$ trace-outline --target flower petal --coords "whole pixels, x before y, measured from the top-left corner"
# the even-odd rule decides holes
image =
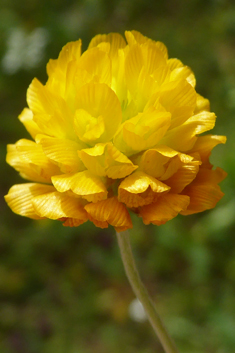
[[[194,111],[196,103],[196,92],[192,86],[185,80],[176,80],[178,81],[173,81],[162,85],[160,92],[159,91],[160,97],[160,103],[169,111],[173,114],[175,109],[179,107],[190,107],[191,109],[191,113]]]
[[[140,210],[140,216],[142,216],[144,224],[148,224],[152,223],[156,225],[160,225],[163,224],[177,216],[179,212],[186,209],[190,201],[189,197],[185,195],[181,195],[169,193],[163,195],[158,199],[156,203],[154,203],[144,206]]]
[[[215,114],[210,112],[203,111],[195,115],[190,118],[182,125],[168,131],[160,143],[165,144],[176,150],[180,151],[185,152],[192,149],[197,139],[196,134],[200,134],[213,128],[215,124]]]
[[[170,187],[156,179],[142,172],[137,171],[123,180],[119,186],[118,191],[118,200],[124,203],[131,208],[135,208],[152,203],[158,198],[161,193],[169,191]]]
[[[62,49],[57,60],[50,60],[48,64],[47,65],[47,72],[49,77],[52,75],[58,74],[56,70],[57,68],[65,75],[68,63],[74,60],[78,60],[81,55],[81,47],[82,43],[81,40],[77,40],[79,41],[70,42],[65,45]]]
[[[89,48],[97,47],[100,43],[105,42],[110,43],[110,50],[109,54],[112,59],[118,54],[118,50],[124,48],[126,45],[126,43],[123,37],[118,33],[110,33],[108,34],[96,35],[91,41],[89,44],[88,48],[91,49]]]
[[[37,141],[42,147],[43,151],[48,158],[53,161],[58,165],[62,172],[66,173],[83,171],[85,168],[81,160],[78,156],[78,152],[82,147],[82,145],[74,141],[66,139],[51,138],[46,136],[41,135],[37,137]]]
[[[152,40],[147,37],[143,35],[139,32],[134,30],[131,31],[126,31],[125,34],[127,41],[129,45],[132,45],[136,43],[141,44],[148,43],[153,44],[162,51],[163,54],[166,60],[168,58],[168,54],[166,46],[161,42]]]
[[[89,149],[84,149],[78,153],[84,164],[89,171],[96,175],[103,176],[108,176],[109,178],[116,179],[123,178],[132,173],[139,166],[135,166],[129,159],[110,143],[105,144],[98,144],[94,147]]]
[[[39,127],[38,127],[36,123],[33,119],[33,114],[31,110],[27,108],[24,108],[22,112],[18,117],[19,119],[23,124],[29,133],[34,139],[37,134],[41,133],[41,131]]]
[[[187,210],[182,210],[180,214],[187,215],[192,214],[204,211],[215,207],[218,201],[222,198],[224,194],[221,190],[218,184],[221,181],[226,177],[227,173],[222,170],[220,167],[215,170],[206,169],[202,168],[204,169],[200,169],[198,174],[194,181],[183,190],[183,194],[189,195],[190,199],[190,203]]]
[[[131,155],[154,146],[162,139],[170,125],[170,114],[167,112],[160,112],[156,110],[151,111],[145,111],[144,113],[140,113],[135,117],[124,122],[121,128],[114,138],[114,145],[121,151],[127,155]]]
[[[14,213],[34,219],[39,219],[44,218],[38,215],[33,205],[32,200],[34,197],[42,194],[46,194],[55,191],[55,189],[53,186],[33,183],[28,183],[24,184],[14,185],[9,191],[5,198],[6,201]]]
[[[54,92],[48,89],[48,87],[44,86],[35,78],[30,85],[27,92],[27,100],[29,107],[34,114],[33,118],[39,128],[42,132],[51,136],[62,138],[76,138],[73,130],[72,121],[72,114],[65,101],[56,91]]]
[[[171,177],[166,180],[165,179],[165,183],[171,187],[171,192],[174,193],[181,193],[183,189],[193,181],[198,173],[200,161],[194,161],[196,162],[192,162],[189,164],[185,164],[180,167]]]
[[[68,196],[69,195],[63,194],[56,191],[45,194],[36,196],[32,200],[33,205],[37,214],[41,217],[45,217],[50,219],[71,218],[77,220],[81,224],[87,221],[88,219],[87,213],[84,209],[84,207],[80,199]]]
[[[34,142],[26,139],[21,139],[14,145],[9,145],[8,150],[7,159],[7,163],[12,166],[22,174],[22,176],[28,179],[36,181],[50,182],[50,179],[52,175],[60,173],[60,169],[54,164],[49,160],[43,152],[42,147]]]
[[[83,137],[79,130],[81,127],[78,123],[80,118],[79,113],[75,118],[75,129],[80,138],[85,142],[91,145],[94,145],[99,142],[106,142],[110,140],[113,136],[119,127],[122,120],[122,114],[120,102],[114,92],[107,85],[98,83],[90,83],[83,86],[77,93],[77,97],[76,102],[79,112],[85,111],[89,116],[85,119],[84,117],[84,130]],[[97,122],[97,128],[103,121],[104,127],[103,131],[98,138],[92,134],[90,138],[84,134],[86,133],[94,128],[95,124],[92,119],[95,119]],[[98,121],[100,116],[100,122]],[[79,129],[77,128],[79,125]]]
[[[207,135],[203,136],[199,136],[196,142],[190,152],[190,153],[194,152],[198,152],[200,155],[202,163],[203,162],[207,161],[207,160],[209,157],[213,148],[217,145],[221,143],[226,143],[226,138],[225,136],[211,135]]]
[[[104,83],[110,86],[111,82],[112,75],[110,74],[112,73],[111,68],[111,61],[109,57],[106,52],[102,50],[98,47],[94,47],[84,52],[78,62],[78,68],[83,69],[86,71],[90,74],[92,78],[96,78],[96,81],[97,79],[99,83]]]
[[[114,197],[95,203],[91,203],[87,204],[84,208],[88,212],[90,220],[96,225],[102,228],[107,228],[109,224],[113,226],[118,232],[126,230],[132,228],[132,224],[130,216],[126,208],[123,204],[118,201],[116,197]]]
[[[106,188],[104,184],[99,177],[97,177],[88,171],[82,171],[84,172],[65,174],[61,175],[52,177],[52,182],[56,189],[60,192],[65,192],[71,190],[75,194],[80,196],[90,202],[96,202],[107,198],[107,192]]]

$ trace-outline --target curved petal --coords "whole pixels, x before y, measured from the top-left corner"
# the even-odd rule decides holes
[[[78,41],[70,42],[65,45],[62,49],[57,60],[50,60],[48,64],[47,65],[47,70],[48,76],[55,75],[57,74],[57,70],[55,69],[59,69],[65,76],[66,72],[67,66],[70,61],[77,60],[80,58],[81,54],[81,47],[82,43],[80,39]]]
[[[6,161],[10,165],[20,172],[26,178],[31,180],[38,181],[50,182],[50,177],[56,174],[60,174],[60,169],[54,164],[49,160],[43,152],[42,147],[34,142],[26,139],[21,139],[14,145],[9,145],[8,150]]]
[[[103,176],[107,176],[113,179],[118,179],[123,178],[132,173],[139,166],[135,166],[129,159],[110,143],[105,144],[98,144],[94,147],[89,149],[84,149],[78,153],[84,164],[89,171],[96,175]]]
[[[45,194],[33,197],[32,202],[36,212],[40,217],[45,217],[51,219],[70,218],[79,221],[80,225],[88,220],[87,212],[84,210],[84,206],[79,198],[71,197],[65,194],[62,194],[56,191]]]
[[[127,207],[133,208],[137,208],[141,206],[149,204],[153,202],[158,198],[161,193],[170,191],[170,187],[156,179],[142,172],[137,171],[123,180],[119,186],[118,191],[118,199],[127,205]]]
[[[210,112],[203,111],[195,115],[190,118],[182,125],[168,131],[160,143],[165,144],[176,150],[184,152],[192,150],[194,145],[197,140],[197,134],[200,134],[213,128],[215,124],[215,114]]]
[[[190,200],[189,196],[168,193],[163,195],[158,199],[156,203],[153,203],[149,205],[143,206],[140,210],[140,216],[142,216],[144,224],[148,224],[152,223],[156,225],[160,225],[163,224],[177,216],[179,212],[183,211],[188,207]]]
[[[31,110],[27,108],[24,108],[22,112],[18,117],[19,119],[23,124],[29,133],[32,137],[34,139],[36,135],[42,132],[36,123],[33,119],[33,114]]]
[[[99,227],[103,228],[107,228],[109,224],[113,226],[118,232],[126,230],[132,228],[132,224],[130,216],[126,208],[123,204],[118,201],[116,197],[114,197],[95,203],[91,203],[87,204],[84,208],[88,212],[89,218],[93,223]]]
[[[78,152],[82,147],[81,145],[74,141],[66,139],[53,138],[41,135],[37,137],[37,141],[42,147],[43,151],[48,158],[53,161],[58,165],[62,172],[66,173],[83,171],[85,168],[81,160],[78,156]]]
[[[75,126],[76,131],[81,139],[85,142],[91,145],[101,142],[106,142],[110,140],[116,132],[120,125],[122,120],[122,112],[120,103],[116,95],[111,88],[104,84],[96,83],[90,83],[83,86],[77,93],[76,103],[79,110],[78,114],[75,119]],[[104,125],[102,133],[96,136],[94,135],[85,135],[95,127],[97,129],[101,124],[105,124]],[[79,129],[83,128],[83,137],[81,132],[76,128],[79,125]],[[80,123],[79,119],[80,119],[79,112],[83,113],[82,114]],[[87,116],[84,116],[84,110],[87,114]]]
[[[61,175],[52,177],[52,182],[56,189],[60,192],[65,192],[71,190],[75,194],[80,196],[90,202],[96,202],[107,198],[107,191],[105,186],[99,177],[94,176],[93,174],[88,171],[82,171],[84,172],[65,174]]]
[[[190,153],[197,152],[200,154],[201,160],[203,163],[206,162],[210,155],[213,148],[217,145],[221,143],[225,144],[226,142],[226,138],[225,136],[211,135],[206,135],[204,136],[199,136]]]
[[[171,192],[174,193],[181,193],[184,188],[188,185],[195,179],[197,174],[199,170],[199,165],[202,162],[198,161],[194,161],[196,162],[192,162],[189,164],[185,164],[180,167],[176,172],[176,173],[166,180],[165,183],[171,187]]]
[[[125,34],[128,44],[131,45],[136,44],[134,43],[142,44],[146,43],[155,44],[155,46],[161,50],[166,60],[168,58],[168,54],[166,46],[161,42],[152,40],[147,37],[143,35],[139,32],[134,30],[131,31],[126,31]]]
[[[91,48],[83,53],[79,61],[78,62],[78,68],[86,70],[91,76],[92,77],[98,79],[99,84],[100,83],[104,83],[110,86],[111,82],[111,75],[112,71],[111,66],[111,61],[109,57],[106,52],[102,50],[98,47],[93,47],[95,48]]]
[[[115,57],[118,53],[118,50],[124,48],[126,45],[126,43],[123,37],[118,33],[110,33],[108,34],[102,34],[97,35],[94,37],[93,38],[89,44],[88,49],[95,47],[97,47],[100,43],[105,42],[110,43],[110,50],[109,54],[111,58]]]
[[[38,214],[35,210],[32,200],[36,196],[53,192],[56,189],[52,186],[47,185],[32,183],[23,184],[15,185],[11,188],[5,198],[6,201],[14,213],[34,219],[42,219],[43,217]]]
[[[192,114],[194,110],[196,105],[196,92],[192,86],[185,80],[179,80],[163,84],[159,93],[160,97],[160,103],[169,111],[173,113],[176,108],[179,107],[189,107],[191,108],[191,112]]]
[[[201,212],[205,210],[211,209],[215,207],[218,201],[222,198],[224,194],[218,185],[226,176],[228,174],[220,168],[216,168],[215,170],[203,168],[199,170],[199,171],[197,176],[192,183],[183,190],[183,194],[189,195],[190,199],[190,203],[187,209],[182,211],[181,214],[186,215]]]
[[[33,118],[40,130],[44,133],[54,137],[65,138],[76,138],[73,128],[72,121],[73,123],[73,118],[72,114],[65,101],[57,92],[53,92],[47,88],[49,87],[44,86],[35,78],[30,85],[27,91],[27,101],[30,109],[33,113],[34,117]]]
[[[170,125],[170,114],[167,112],[159,112],[156,110],[151,111],[147,111],[143,113],[140,113],[135,117],[124,122],[119,131],[114,138],[114,145],[121,151],[127,155],[130,155],[155,146],[163,137],[168,129]]]

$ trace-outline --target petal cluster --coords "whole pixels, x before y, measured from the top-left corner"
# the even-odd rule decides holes
[[[202,134],[214,128],[216,115],[210,111],[209,101],[198,94],[195,89],[195,78],[193,72],[178,59],[169,59],[167,49],[163,43],[154,41],[135,31],[129,31],[125,33],[126,40],[119,34],[98,35],[92,39],[87,50],[81,54],[81,40],[65,45],[56,60],[50,60],[47,66],[48,79],[45,85],[34,79],[28,88],[27,95],[28,108],[23,110],[19,118],[31,136],[30,140],[22,139],[13,145],[8,145],[7,162],[19,172],[21,176],[31,182],[13,186],[4,198],[15,213],[35,219],[47,218],[61,220],[65,226],[77,226],[89,220],[99,227],[104,228],[111,224],[118,232],[132,227],[129,210],[142,217],[144,223],[160,225],[180,214],[187,215],[213,208],[223,195],[218,184],[227,175],[221,168],[214,169],[209,160],[211,151],[217,144],[225,143],[226,137]]]

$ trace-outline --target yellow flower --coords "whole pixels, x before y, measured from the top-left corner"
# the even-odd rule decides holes
[[[15,213],[35,219],[47,218],[60,220],[67,226],[77,226],[89,220],[99,227],[104,228],[111,224],[118,232],[133,227],[128,210],[141,216],[145,224],[151,223],[160,225],[180,214],[187,215],[213,208],[223,195],[218,184],[227,175],[221,168],[213,169],[209,159],[211,151],[217,144],[225,143],[227,137],[202,134],[215,126],[215,114],[209,111],[209,101],[198,94],[195,89],[195,77],[191,70],[177,59],[168,59],[167,49],[163,43],[151,40],[136,31],[125,32],[127,43],[120,34],[98,35],[92,39],[87,50],[81,55],[81,41],[71,42],[64,46],[57,60],[50,60],[47,66],[48,80],[44,86],[35,78],[27,90],[27,101],[29,108],[25,108],[19,118],[34,140],[21,139],[16,144],[8,146],[7,162],[17,170],[21,176],[32,182],[13,186],[5,197],[8,204]]]

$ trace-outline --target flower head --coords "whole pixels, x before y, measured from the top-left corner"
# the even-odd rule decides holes
[[[34,140],[22,139],[13,145],[8,145],[7,162],[17,170],[21,176],[31,182],[13,186],[5,197],[8,204],[15,213],[35,219],[47,218],[61,220],[65,226],[77,226],[89,220],[99,227],[104,228],[111,224],[118,232],[133,227],[128,210],[141,216],[145,224],[151,223],[160,225],[180,214],[187,215],[213,208],[223,195],[218,184],[227,175],[221,168],[213,169],[209,159],[212,150],[216,145],[227,141],[224,136],[208,135],[202,134],[214,127],[216,115],[210,111],[209,101],[198,94],[195,89],[195,77],[191,70],[177,59],[169,59],[166,47],[163,43],[151,40],[136,31],[125,32],[126,40],[119,34],[98,35],[92,39],[87,50],[81,55],[81,40],[65,44],[57,60],[50,60],[47,66],[48,79],[45,85],[34,79],[28,88],[27,95],[28,108],[23,110],[19,118]]]

